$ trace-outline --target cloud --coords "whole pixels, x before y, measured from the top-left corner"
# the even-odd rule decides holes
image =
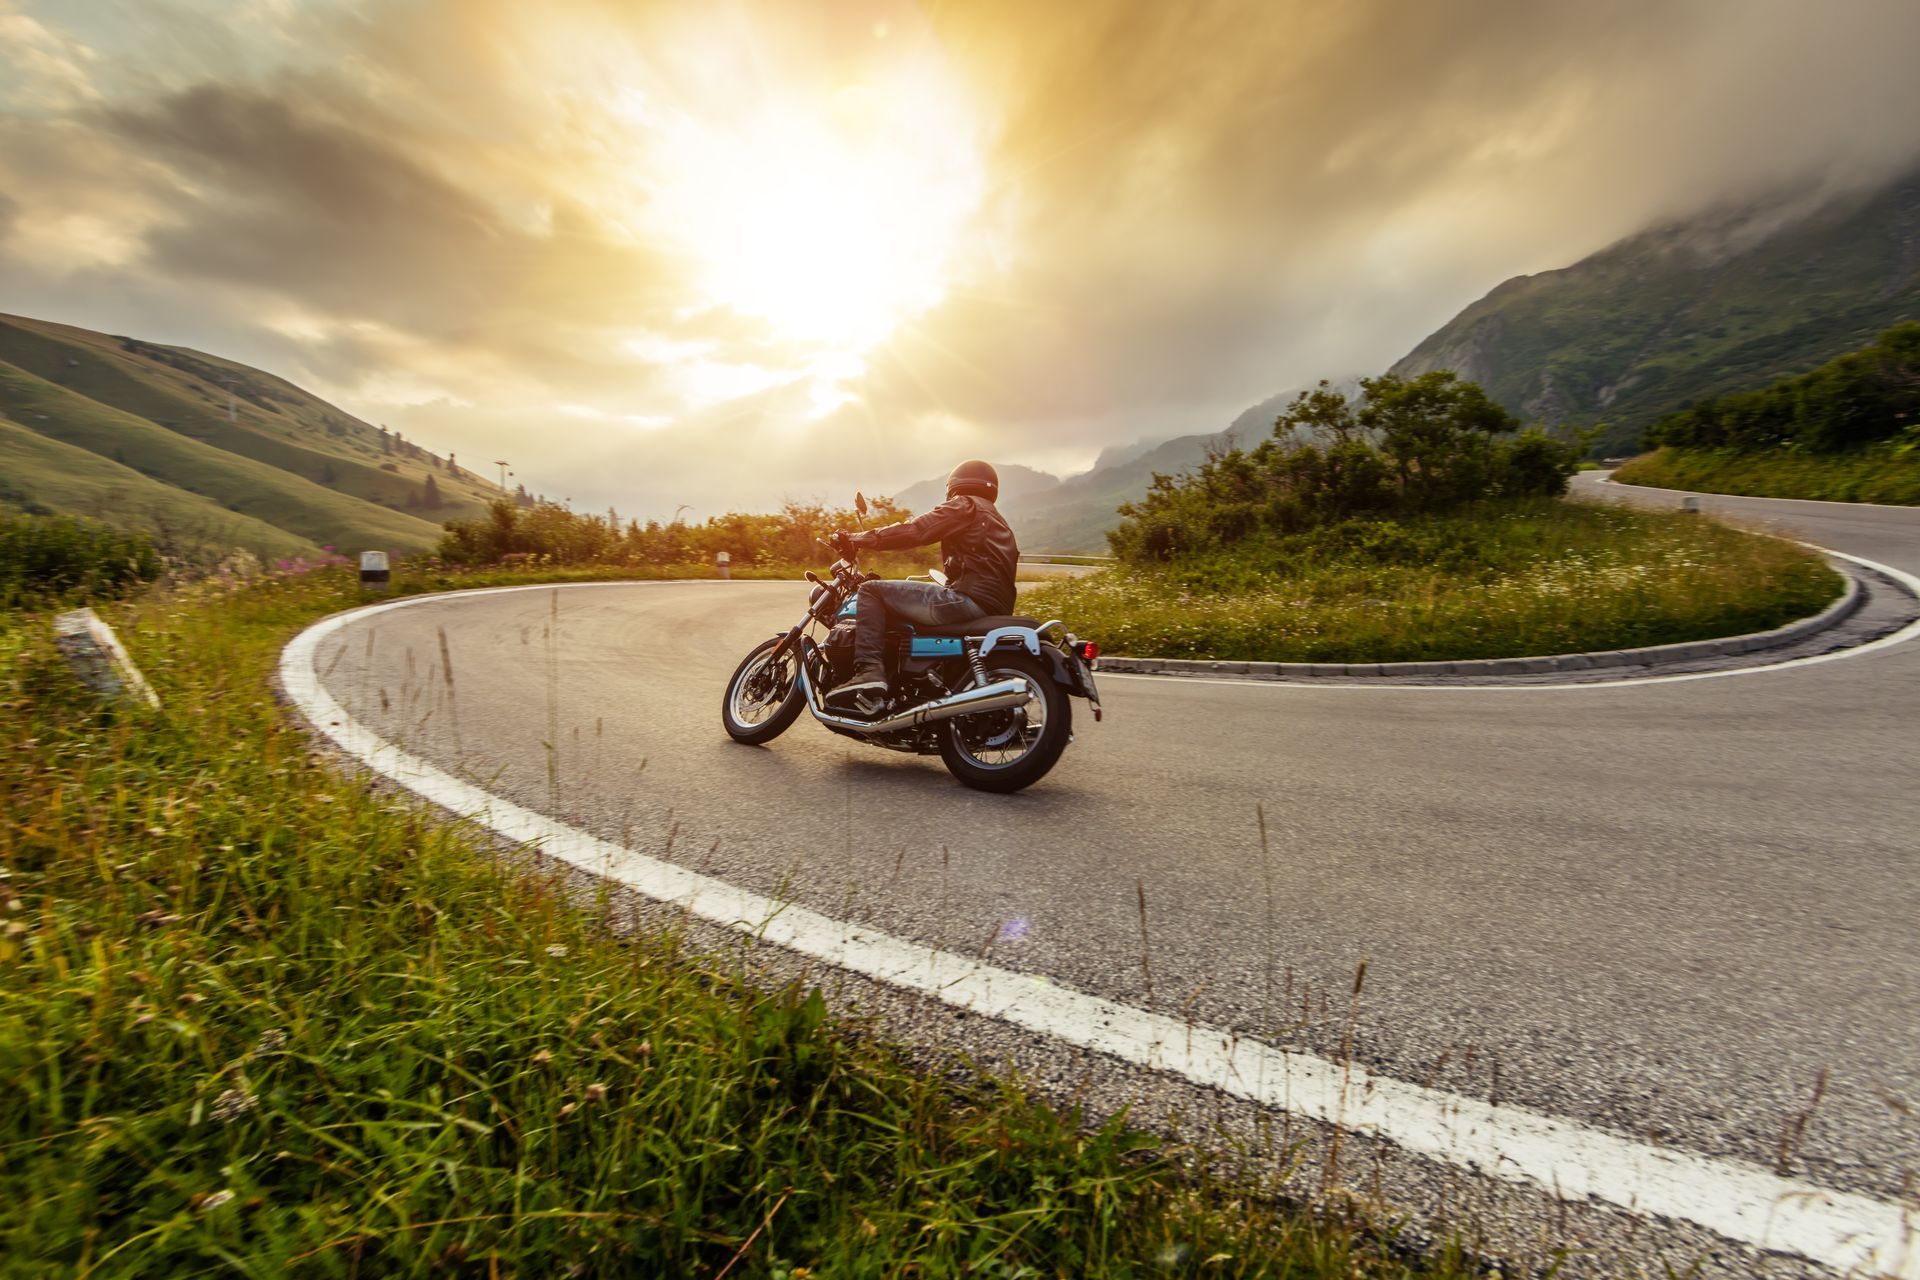
[[[273,368],[440,449],[511,459],[535,488],[645,514],[689,501],[706,510],[901,486],[967,453],[1066,468],[1113,442],[1215,429],[1251,402],[1312,378],[1378,370],[1505,276],[1556,267],[1650,223],[1797,184],[1837,191],[1869,185],[1913,164],[1920,147],[1920,80],[1906,63],[1920,40],[1920,9],[1899,0],[1820,8],[1770,0],[1544,5],[1522,1],[1033,5],[1002,0],[767,7],[603,0],[341,0],[308,6],[193,1],[93,8],[0,3],[0,263],[10,308],[196,346]],[[936,74],[964,91],[987,180],[953,216],[959,237],[945,293],[871,349],[835,353],[703,292],[706,267],[677,234],[673,136],[702,119],[721,138],[747,116],[816,101],[886,125],[903,89]],[[748,172],[739,189],[784,198]]]

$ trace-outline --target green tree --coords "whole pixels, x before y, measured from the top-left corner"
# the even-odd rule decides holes
[[[1364,401],[1357,420],[1376,437],[1394,467],[1402,493],[1417,510],[1435,510],[1488,493],[1492,485],[1492,437],[1518,430],[1520,421],[1491,399],[1478,384],[1461,380],[1451,371],[1433,371],[1409,380],[1390,374],[1363,381]]]

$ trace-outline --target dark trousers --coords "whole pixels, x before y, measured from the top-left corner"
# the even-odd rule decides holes
[[[855,677],[879,676],[884,670],[885,634],[889,618],[920,626],[944,626],[985,616],[985,611],[969,597],[934,583],[889,580],[865,582],[858,591],[855,643]]]

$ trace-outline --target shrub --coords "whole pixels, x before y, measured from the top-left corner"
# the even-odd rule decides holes
[[[114,597],[157,577],[163,568],[160,557],[146,536],[119,530],[101,523],[69,517],[31,516],[0,517],[0,607],[15,608],[34,604]]]
[[[510,499],[497,499],[482,519],[448,522],[437,552],[442,560],[463,565],[496,564],[513,557],[567,565],[594,564],[656,565],[710,563],[724,550],[737,566],[818,563],[826,554],[817,541],[834,530],[870,527],[906,518],[907,513],[883,498],[872,502],[865,518],[849,510],[791,503],[775,514],[728,513],[697,524],[620,521],[615,513],[588,516],[548,502],[525,507]]]
[[[1156,475],[1146,496],[1121,508],[1123,523],[1108,536],[1114,554],[1129,561],[1162,561],[1241,543],[1261,533],[1291,534],[1349,520],[1444,512],[1483,499],[1558,496],[1578,464],[1581,447],[1534,430],[1516,433],[1520,424],[1477,385],[1437,371],[1410,380],[1391,375],[1364,380],[1357,404],[1331,390],[1327,383],[1299,395],[1276,421],[1273,437],[1249,451],[1230,449],[1211,454],[1196,473],[1181,477]]]

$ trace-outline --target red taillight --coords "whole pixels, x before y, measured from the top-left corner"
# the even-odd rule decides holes
[[[1080,656],[1086,661],[1090,663],[1096,660],[1099,655],[1099,647],[1095,642],[1088,641],[1080,643]]]

